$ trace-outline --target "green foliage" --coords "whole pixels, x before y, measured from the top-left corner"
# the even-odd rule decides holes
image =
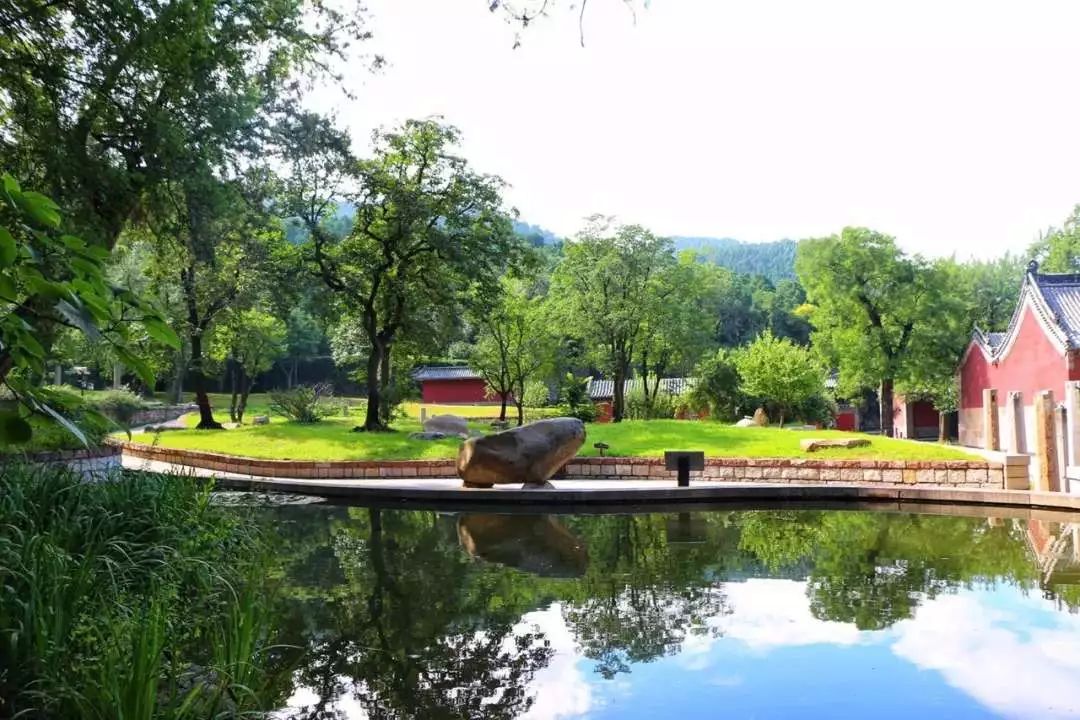
[[[126,390],[108,390],[100,393],[95,393],[88,397],[87,403],[112,420],[125,428],[129,426],[134,416],[139,412],[147,408],[148,404],[136,394]]]
[[[287,390],[281,390],[270,393],[272,411],[282,415],[293,422],[304,424],[310,424],[318,422],[332,412],[326,403],[332,396],[332,388],[328,385],[320,384],[309,386],[300,386]]]
[[[776,408],[779,413],[779,423],[782,427],[785,416],[789,416],[801,405],[824,392],[824,371],[811,351],[786,339],[780,339],[767,332],[763,334],[751,344],[735,353],[734,360],[742,381],[741,389],[745,394],[762,399]]]
[[[75,424],[55,409],[33,379],[45,373],[51,345],[59,329],[67,326],[85,335],[91,341],[109,346],[112,355],[137,372],[146,384],[154,381],[148,365],[131,351],[131,328],[136,324],[157,341],[175,347],[180,343],[159,312],[129,291],[114,288],[107,282],[103,263],[109,252],[61,231],[60,208],[47,197],[31,191],[23,191],[11,175],[3,174],[0,192],[0,383],[6,386],[19,405],[7,402],[0,409],[0,445],[29,440],[32,434],[27,414],[34,413],[54,419],[85,444],[89,441]]]
[[[33,432],[31,438],[23,443],[0,444],[0,454],[32,453],[74,449],[99,446],[109,433],[118,430],[117,425],[77,391],[67,386],[49,386],[38,390],[46,404],[78,429],[80,435],[73,434],[70,429],[57,422],[51,416],[31,415],[28,419]]]
[[[392,355],[402,338],[421,338],[427,343],[444,333],[466,301],[484,300],[499,287],[498,278],[522,262],[527,248],[514,233],[502,199],[504,184],[498,177],[477,173],[455,152],[461,136],[456,128],[433,121],[409,121],[393,131],[377,133],[372,158],[354,162],[349,156],[347,139],[318,118],[304,118],[282,132],[292,173],[286,192],[286,207],[304,222],[310,234],[304,256],[344,311],[357,317],[367,345],[365,376],[369,401],[364,427],[372,431],[387,429],[392,404],[382,396],[393,391]],[[362,187],[350,233],[341,238],[324,227],[330,215],[334,187],[350,182]]]
[[[641,383],[635,383],[626,398],[626,418],[633,420],[670,419],[674,417],[678,400],[676,396],[662,390],[646,397],[644,389]]]
[[[1028,250],[1028,256],[1038,261],[1042,272],[1059,273],[1072,273],[1080,271],[1080,205],[1076,205],[1060,227],[1051,227],[1041,234],[1039,238]]]
[[[590,349],[595,359],[604,370],[610,372],[616,387],[613,405],[613,420],[620,421],[624,413],[623,383],[629,376],[636,343],[643,338],[646,319],[656,313],[656,308],[662,301],[663,271],[674,262],[670,241],[656,236],[640,226],[620,226],[612,233],[604,218],[593,218],[588,228],[566,245],[565,256],[552,277],[553,317],[560,326]]]
[[[949,262],[930,263],[918,256],[909,257],[898,248],[893,238],[864,228],[845,228],[840,235],[800,242],[795,266],[813,307],[810,319],[814,327],[814,346],[839,372],[839,392],[850,397],[861,390],[880,386],[881,408],[892,408],[893,383],[906,377],[914,384],[925,385],[928,379],[952,373],[971,327],[963,303],[956,297],[956,272]],[[892,411],[882,412],[882,432],[892,435]]]
[[[0,714],[6,717],[121,717],[137,719],[210,717],[226,709],[221,699],[231,697],[237,712],[263,708],[260,700],[247,694],[241,682],[266,671],[268,643],[262,635],[231,651],[232,664],[223,662],[226,646],[223,638],[268,612],[274,603],[263,578],[261,542],[252,523],[209,502],[210,487],[190,478],[126,474],[110,482],[88,483],[64,469],[8,467],[0,475],[0,526],[8,529],[0,543],[0,638],[3,642],[5,671],[0,674]],[[232,671],[241,662],[251,669],[245,677]]]
[[[560,384],[559,395],[560,400],[559,411],[562,416],[578,418],[584,422],[591,422],[595,420],[597,413],[595,405],[589,396],[588,388],[589,384],[589,378],[577,378],[571,373],[567,373]]]
[[[522,399],[526,408],[540,408],[548,406],[550,403],[551,392],[547,383],[539,380],[533,380],[526,384]]]
[[[747,243],[728,238],[682,237],[673,237],[676,248],[692,250],[706,260],[739,274],[763,276],[773,283],[793,279],[795,275],[794,267],[796,251],[796,242],[792,240],[785,240],[761,243]]]
[[[691,408],[697,411],[707,410],[710,418],[717,420],[734,420],[747,408],[749,401],[741,391],[741,380],[732,351],[725,349],[721,349],[698,364],[694,371],[695,382],[689,393],[688,402]]]

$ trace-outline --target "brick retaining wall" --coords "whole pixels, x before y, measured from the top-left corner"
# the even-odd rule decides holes
[[[1002,464],[983,461],[935,461],[931,462],[788,459],[707,458],[705,471],[691,473],[691,479],[730,482],[824,483],[999,488],[1004,487],[1004,472]],[[451,459],[392,461],[331,461],[323,462],[259,459],[125,442],[117,444],[127,456],[237,474],[281,478],[315,479],[444,478],[456,476],[455,460]],[[575,458],[556,478],[599,480],[675,480],[675,472],[666,470],[662,458]]]
[[[896,461],[740,458],[708,458],[704,471],[691,472],[691,479],[728,482],[831,483],[855,484],[918,485],[960,487],[1004,488],[1004,465],[981,460],[965,461]],[[630,478],[660,480],[676,480],[676,472],[666,470],[662,458],[577,458],[565,466],[562,477],[600,480]]]

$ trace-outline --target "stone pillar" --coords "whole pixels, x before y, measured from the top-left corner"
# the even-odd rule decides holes
[[[1080,382],[1076,381],[1066,382],[1065,415],[1066,413],[1067,466],[1080,466]]]
[[[1018,454],[1025,452],[1025,445],[1023,396],[1021,392],[1014,391],[1008,393],[1005,409],[1005,447],[1009,453]]]
[[[984,449],[992,451],[999,451],[1001,447],[1000,443],[999,420],[996,389],[988,388],[983,390],[983,413]]]
[[[1059,479],[1059,489],[1064,492],[1068,492],[1067,471],[1071,449],[1067,433],[1067,412],[1064,404],[1059,404],[1054,407],[1055,435],[1057,446],[1057,464]]]
[[[421,405],[420,410],[420,421],[422,425],[427,419],[427,408]]]
[[[1035,480],[1035,490],[1042,491],[1059,491],[1060,487],[1057,457],[1053,391],[1046,390],[1037,393],[1034,398],[1035,432],[1035,451],[1038,464],[1038,475]]]
[[[916,430],[915,421],[914,404],[905,397],[903,400],[903,409],[905,421],[904,427],[905,437],[908,439],[916,439]]]

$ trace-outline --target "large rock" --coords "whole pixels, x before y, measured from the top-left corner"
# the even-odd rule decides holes
[[[567,462],[575,456],[585,439],[584,423],[574,418],[556,418],[537,421],[527,425],[482,437],[468,439],[459,450],[456,470],[468,487],[489,487],[498,483],[522,483],[528,485],[542,485]]]
[[[769,425],[769,418],[764,408],[760,407],[756,409],[756,410],[753,416],[753,420],[754,424],[760,427],[765,427]]]
[[[464,438],[469,436],[469,429],[466,419],[458,416],[448,414],[434,416],[424,421],[423,426],[425,432],[436,433],[440,433]]]
[[[825,449],[834,448],[857,448],[870,446],[870,440],[865,438],[833,438],[829,439],[804,439],[800,441],[800,448],[805,452],[814,452]]]
[[[545,515],[466,514],[460,517],[457,526],[457,534],[462,547],[472,556],[545,577],[571,578],[584,575],[588,561],[584,543],[553,517]]]

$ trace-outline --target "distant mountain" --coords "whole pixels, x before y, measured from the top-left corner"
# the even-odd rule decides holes
[[[705,259],[740,273],[763,275],[774,283],[783,279],[795,278],[794,266],[796,242],[788,239],[762,243],[749,243],[727,238],[675,236],[671,238],[677,250],[695,249]]]
[[[521,221],[514,221],[513,226],[515,233],[531,242],[533,246],[553,245],[557,244],[560,239],[551,231],[540,226]]]

